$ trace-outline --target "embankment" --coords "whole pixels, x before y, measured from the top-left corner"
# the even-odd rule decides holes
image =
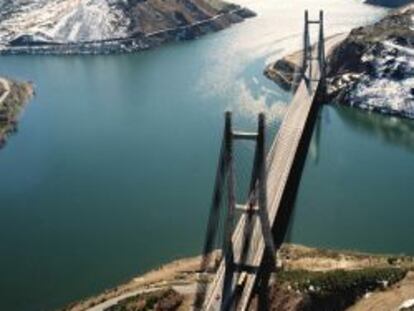
[[[297,245],[287,244],[282,247],[278,254],[280,264],[274,281],[271,285],[270,301],[272,309],[297,311],[312,310],[343,310],[359,302],[364,295],[374,292],[377,301],[379,295],[385,294],[393,298],[391,305],[397,310],[399,305],[414,297],[414,284],[409,282],[413,278],[414,258],[405,256],[391,256],[367,254],[345,251],[337,251],[312,248]],[[200,261],[200,257],[177,261],[133,279],[129,282],[101,294],[70,305],[60,311],[87,311],[144,310],[150,309],[161,310],[189,310],[197,287],[197,271]],[[255,310],[255,299],[253,299],[251,310]],[[404,286],[404,294],[397,290]]]

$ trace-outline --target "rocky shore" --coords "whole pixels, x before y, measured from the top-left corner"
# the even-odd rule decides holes
[[[17,131],[18,119],[22,111],[24,106],[33,96],[33,87],[31,83],[24,82],[20,82],[0,77],[0,148],[5,145],[9,136]]]
[[[393,12],[375,24],[355,29],[339,44],[332,50],[327,60],[327,102],[338,103],[380,113],[414,119],[414,14],[414,5],[410,5]],[[295,62],[291,55],[265,68],[265,75],[283,87],[288,88],[292,87],[294,73],[300,71],[299,62]]]
[[[205,34],[226,28],[247,18],[255,16],[253,12],[245,8],[217,0],[213,1],[195,0],[168,0],[164,1],[154,0],[126,1],[110,0],[101,0],[73,1],[63,0],[41,1],[35,4],[19,0],[15,3],[2,3],[4,12],[0,17],[0,54],[44,54],[48,55],[129,53],[156,47],[167,42],[193,39]]]
[[[345,251],[336,251],[312,248],[286,243],[278,253],[279,265],[276,276],[271,285],[269,300],[272,310],[296,311],[309,310],[349,310],[357,311],[362,310],[409,310],[402,307],[405,305],[411,306],[410,299],[414,299],[414,258],[405,256],[396,256],[374,255]],[[196,257],[177,261],[138,277],[125,284],[105,292],[97,296],[74,303],[62,309],[61,311],[115,311],[123,310],[127,311],[138,310],[190,310],[197,286],[200,258]],[[375,307],[384,296],[388,299],[383,308]],[[256,310],[254,298],[250,310]]]

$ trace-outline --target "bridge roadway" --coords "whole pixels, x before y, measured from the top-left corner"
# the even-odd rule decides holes
[[[287,184],[294,163],[299,154],[301,140],[308,122],[314,122],[310,117],[313,108],[319,109],[312,106],[320,104],[315,100],[321,74],[318,60],[312,60],[312,73],[308,71],[306,75],[310,81],[309,85],[302,79],[284,118],[266,159],[267,173],[267,209],[270,225],[274,227],[278,211],[285,193],[290,190]],[[207,311],[217,311],[221,309],[222,290],[225,274],[225,263],[222,259],[212,282],[209,287],[203,309]],[[260,221],[255,221],[252,234],[250,250],[246,264],[257,268],[263,259],[265,250],[265,245],[262,233]],[[235,275],[232,287],[234,292],[237,284],[242,286],[237,310],[246,310],[248,306],[256,279],[257,273],[244,274],[240,273]],[[247,218],[246,214],[242,214],[237,224],[232,238],[235,263],[240,262],[241,250],[243,243],[243,234]],[[346,35],[340,35],[331,38],[324,43],[328,55],[337,44],[344,39]],[[310,124],[310,128],[313,129],[314,124]]]

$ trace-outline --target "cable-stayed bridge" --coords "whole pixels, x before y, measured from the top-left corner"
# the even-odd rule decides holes
[[[235,131],[232,126],[232,116],[230,112],[226,112],[223,139],[203,255],[200,280],[194,305],[195,309],[208,311],[247,310],[253,296],[257,297],[259,310],[266,310],[268,284],[276,269],[276,252],[284,240],[300,179],[304,162],[322,98],[325,92],[325,49],[331,50],[337,41],[333,40],[325,48],[324,27],[324,16],[321,10],[318,20],[310,20],[306,10],[305,16],[301,70],[298,74],[295,94],[268,153],[265,152],[265,114],[259,114],[257,133]],[[247,202],[240,204],[236,203],[235,186],[234,145],[235,140],[250,140],[256,144],[254,160]],[[213,243],[217,240],[220,218],[224,218],[222,238],[221,252],[218,256]],[[311,45],[310,34],[314,24],[318,29],[318,39],[315,45]],[[214,261],[217,267],[214,271]]]

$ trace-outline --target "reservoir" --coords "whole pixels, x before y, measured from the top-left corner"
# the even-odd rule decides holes
[[[304,10],[308,7],[311,16],[317,16],[319,9],[325,9],[327,35],[343,32],[378,19],[386,13],[385,9],[366,5],[358,0],[297,0],[293,1],[237,0],[257,12],[258,16],[220,32],[208,35],[193,41],[169,44],[160,48],[131,55],[53,57],[49,56],[0,57],[0,74],[32,81],[36,84],[36,97],[25,109],[18,130],[0,152],[0,310],[19,311],[53,310],[70,302],[114,286],[171,260],[201,253],[221,139],[224,110],[232,109],[237,127],[244,130],[254,129],[258,112],[266,111],[269,137],[275,134],[292,95],[265,78],[262,73],[267,64],[301,47]],[[414,235],[411,183],[414,172],[414,124],[409,121],[369,114],[345,107],[325,106],[322,110],[310,149],[288,237],[289,241],[315,246],[355,249],[364,251],[414,254],[414,244],[409,238]],[[240,164],[238,183],[243,184],[248,175],[249,155],[253,147],[247,143],[239,146],[236,156]]]

